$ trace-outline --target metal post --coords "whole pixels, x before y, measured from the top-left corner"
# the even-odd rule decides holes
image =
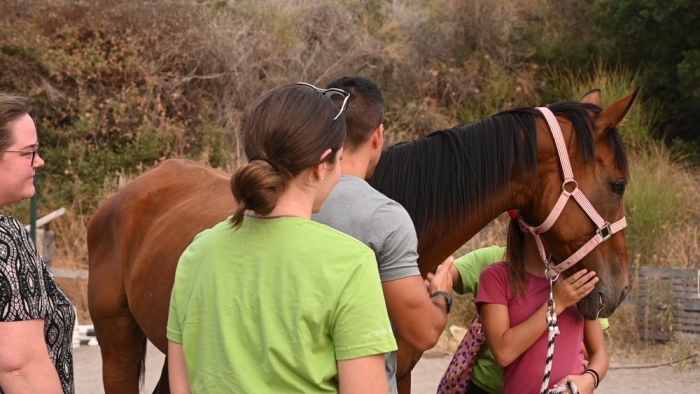
[[[34,178],[35,195],[31,197],[30,204],[30,234],[35,246],[37,241],[36,232],[37,213],[38,197],[39,193],[38,178],[38,172],[36,172]]]

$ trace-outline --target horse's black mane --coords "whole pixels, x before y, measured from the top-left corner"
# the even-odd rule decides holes
[[[514,168],[517,177],[537,186],[537,147],[536,119],[542,116],[535,108],[520,108],[502,112],[483,120],[436,132],[412,142],[394,145],[385,151],[370,181],[373,187],[404,206],[412,218],[420,240],[430,224],[444,228],[457,222],[466,212],[482,209],[489,197],[508,186]],[[593,126],[588,110],[598,113],[602,110],[599,106],[569,101],[559,101],[547,107],[556,115],[568,118],[572,123],[577,134],[585,163],[595,165]],[[617,168],[627,174],[628,166],[619,132],[614,128],[609,134]]]

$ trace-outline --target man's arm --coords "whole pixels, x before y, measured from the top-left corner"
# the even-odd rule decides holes
[[[418,351],[428,350],[436,344],[447,323],[446,309],[447,304],[444,296],[429,297],[433,292],[440,291],[450,294],[452,286],[450,274],[453,259],[450,257],[448,262],[439,267],[434,276],[430,278],[427,290],[420,273],[417,263],[418,256],[417,252],[418,242],[414,226],[408,213],[400,204],[392,201],[385,204],[373,213],[371,231],[368,235],[370,247],[375,251],[385,299],[390,318],[396,331],[394,335]]]
[[[449,272],[453,262],[451,257],[442,264],[438,268],[430,283],[430,287],[427,292],[423,280],[419,275],[381,283],[389,314],[396,329],[396,336],[407,342],[410,346],[419,351],[425,351],[435,346],[447,323],[447,309],[446,299],[441,296],[431,298],[429,295],[439,290],[450,294],[452,282]]]

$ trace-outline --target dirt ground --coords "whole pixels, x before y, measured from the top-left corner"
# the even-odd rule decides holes
[[[634,393],[639,394],[680,393],[700,393],[700,365],[692,364],[682,372],[678,372],[674,367],[663,367],[647,369],[614,369],[609,371],[608,376],[604,379],[596,393],[601,394]],[[101,380],[101,361],[99,347],[82,346],[74,350],[76,385],[76,394],[104,394]],[[426,356],[417,365],[412,375],[413,383],[412,394],[434,394],[437,385],[450,359],[449,357],[434,357]],[[151,393],[159,377],[164,357],[156,348],[149,344],[147,356],[147,363],[144,393]]]
[[[608,394],[627,393],[644,394],[687,393],[700,394],[700,366],[688,367],[684,372],[678,372],[672,367],[664,367],[648,369],[611,369],[596,391],[596,394]],[[451,358],[447,357],[423,357],[414,370],[412,377],[412,394],[434,394],[438,383]]]

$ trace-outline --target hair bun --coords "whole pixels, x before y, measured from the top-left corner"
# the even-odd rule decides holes
[[[256,160],[246,164],[239,168],[231,180],[231,189],[234,197],[238,205],[233,223],[235,227],[242,222],[244,210],[251,210],[260,215],[267,215],[276,207],[278,200],[278,191],[284,183],[283,177],[266,161]]]

